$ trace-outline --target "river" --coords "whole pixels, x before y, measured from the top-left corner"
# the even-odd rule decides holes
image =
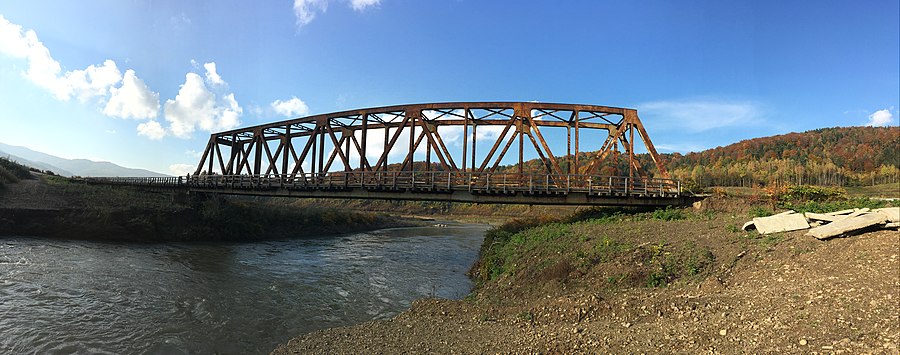
[[[421,227],[386,229],[367,233],[252,243],[187,243],[143,244],[64,241],[17,237],[0,237],[0,353],[89,354],[265,354],[294,336],[324,328],[354,324],[374,319],[387,319],[408,308],[414,299],[431,296],[456,299],[466,296],[473,285],[465,273],[475,260],[487,225],[450,224],[445,227]]]

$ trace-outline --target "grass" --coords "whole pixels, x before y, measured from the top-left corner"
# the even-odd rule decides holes
[[[767,217],[773,215],[774,213],[771,209],[763,207],[757,206],[750,208],[749,212],[748,213],[751,218],[762,217]]]
[[[33,178],[29,167],[18,163],[7,158],[0,157],[0,187],[4,187],[6,185],[16,183],[21,180]]]
[[[801,185],[799,186],[790,186],[784,189],[785,190],[777,195],[777,206],[780,208],[793,210],[800,213],[807,212],[821,213],[856,208],[879,208],[895,206],[900,206],[900,201],[888,201],[881,199],[874,199],[867,197],[848,197],[848,192],[842,188],[836,187],[827,187],[817,186]],[[895,186],[895,188],[900,189],[900,187]]]
[[[900,184],[896,183],[887,183],[889,184],[884,184],[868,186],[855,186],[846,188],[847,194],[853,197],[883,198],[900,198]]]
[[[715,257],[709,249],[703,248],[690,241],[677,246],[668,244],[664,241],[646,246],[641,250],[644,261],[652,267],[652,271],[645,278],[645,287],[663,287],[677,279],[697,277],[709,266],[715,262]]]
[[[781,208],[793,210],[799,213],[809,212],[820,213],[824,213],[856,208],[880,208],[896,206],[900,206],[900,201],[893,201],[877,200],[864,197],[851,198],[833,201],[805,201],[801,202],[795,201],[794,202],[782,201],[777,205]]]
[[[682,209],[678,208],[673,208],[670,206],[668,206],[664,209],[658,209],[652,212],[652,218],[665,221],[681,220],[686,218],[684,213]]]
[[[652,211],[598,208],[582,211],[562,219],[545,219],[515,220],[490,230],[486,233],[479,260],[471,272],[479,288],[491,284],[498,285],[497,281],[501,279],[500,285],[525,284],[538,286],[550,281],[571,282],[570,278],[595,272],[601,273],[608,289],[631,286],[663,287],[679,279],[692,278],[706,274],[716,259],[711,251],[692,242],[663,242],[638,244],[629,238],[600,232],[604,230],[620,230],[623,226],[635,223],[664,223],[686,219],[709,220],[714,217],[712,212],[694,215],[681,209],[669,208]]]
[[[777,233],[765,235],[754,233],[742,234],[743,240],[741,244],[746,246],[747,244],[754,245],[766,251],[770,251],[776,246],[785,240],[785,237],[783,233]]]

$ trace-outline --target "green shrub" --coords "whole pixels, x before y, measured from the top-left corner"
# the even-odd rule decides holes
[[[0,168],[6,171],[0,178],[1,179],[6,180],[6,182],[17,182],[18,180],[29,179],[32,177],[30,170],[30,168],[26,166],[13,161],[7,158],[0,158]],[[8,174],[16,178],[15,179],[11,179],[6,176]]]
[[[833,187],[806,185],[800,185],[796,186],[789,186],[784,193],[779,199],[783,201],[798,201],[802,202],[809,201],[828,201],[843,200],[847,198],[847,194],[844,189],[837,187]]]
[[[809,212],[818,213],[824,213],[856,208],[881,208],[890,206],[889,201],[872,199],[865,197],[860,198],[846,199],[842,200],[825,202],[819,201],[791,202],[779,202],[779,207],[786,209],[794,210],[799,213]]]
[[[658,209],[653,212],[652,218],[666,221],[679,220],[685,219],[685,216],[683,210],[677,208],[673,208],[670,206],[668,206],[664,209]]]
[[[751,208],[748,213],[750,217],[756,218],[757,217],[765,217],[773,215],[774,213],[772,210],[767,208],[757,206]]]
[[[5,183],[15,183],[19,181],[19,178],[13,174],[13,173],[2,166],[0,166],[0,182]]]

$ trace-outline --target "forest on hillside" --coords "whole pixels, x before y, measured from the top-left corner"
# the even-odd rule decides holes
[[[842,127],[818,129],[810,131],[745,140],[737,143],[696,153],[663,155],[671,177],[700,186],[756,186],[772,184],[802,184],[844,186],[900,183],[900,127]]]

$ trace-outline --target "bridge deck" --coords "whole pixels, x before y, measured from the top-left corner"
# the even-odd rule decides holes
[[[208,175],[162,178],[85,178],[88,183],[123,185],[158,188],[183,188],[193,192],[241,195],[363,199],[386,199],[507,204],[600,205],[633,206],[659,206],[684,204],[687,197],[682,195],[680,183],[676,180],[582,175],[486,173],[433,171],[423,172],[389,172],[334,172],[326,174],[271,175]]]

